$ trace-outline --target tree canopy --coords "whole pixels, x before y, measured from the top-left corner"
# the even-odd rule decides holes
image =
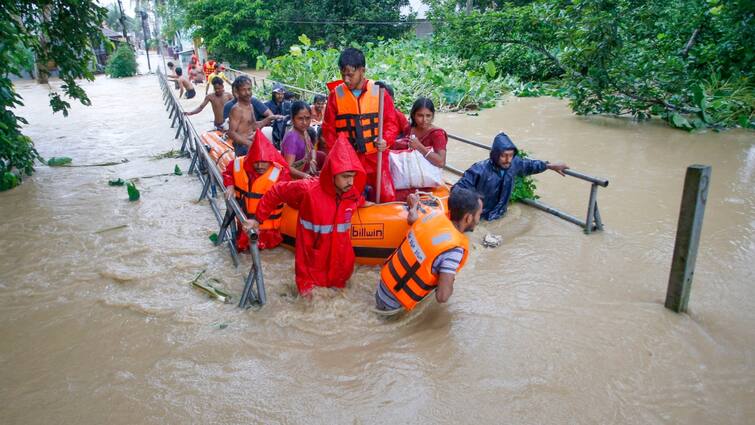
[[[23,71],[33,72],[35,59],[39,65],[38,72],[47,73],[47,64],[55,64],[62,83],[59,89],[50,88],[50,104],[53,110],[67,115],[71,104],[65,99],[74,99],[86,105],[91,103],[85,92],[76,82],[80,79],[94,80],[91,64],[94,58],[91,46],[106,42],[99,26],[106,18],[106,9],[93,3],[74,0],[18,0],[13,2],[5,2],[0,10],[0,63],[4,64],[0,78],[0,103],[3,109],[0,115],[0,190],[11,188],[18,184],[23,174],[30,175],[33,171],[34,162],[39,156],[30,139],[21,133],[21,125],[28,122],[14,113],[15,107],[23,104],[10,79],[11,75],[22,76]]]

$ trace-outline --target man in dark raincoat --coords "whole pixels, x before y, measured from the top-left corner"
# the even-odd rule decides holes
[[[454,189],[459,187],[477,191],[483,198],[483,205],[482,220],[496,220],[505,214],[515,183],[515,177],[540,173],[548,169],[552,170],[564,176],[564,170],[569,168],[566,164],[521,158],[517,156],[518,150],[509,137],[504,133],[499,133],[494,139],[489,159],[475,163],[468,169],[464,173],[460,180],[454,185]]]

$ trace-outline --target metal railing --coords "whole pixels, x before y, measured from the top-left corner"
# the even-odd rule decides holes
[[[591,186],[586,216],[584,220],[546,204],[536,199],[522,199],[520,202],[545,212],[582,227],[585,233],[589,234],[595,231],[601,231],[604,227],[600,214],[597,201],[598,187],[607,187],[609,183],[607,179],[591,176],[568,168],[564,173],[569,176],[589,182]],[[262,81],[262,86],[266,88],[266,81],[280,84],[293,91],[301,93],[314,95],[318,94],[325,95],[314,91],[294,86],[270,79],[260,77],[259,80]],[[491,147],[485,144],[455,135],[449,133],[448,138],[489,151]],[[253,83],[254,87],[258,87],[258,78],[232,68],[227,68],[234,77],[238,75],[245,75],[251,78]],[[461,176],[464,171],[449,164],[445,164],[444,169],[454,174]]]
[[[598,186],[607,187],[609,183],[608,180],[588,175],[570,169],[566,169],[563,174],[592,183],[591,187],[586,217],[584,221],[572,215],[548,205],[536,199],[522,199],[520,202],[556,216],[579,226],[583,228],[585,233],[589,234],[595,231],[603,230],[603,224],[598,207],[597,200]],[[448,133],[448,137],[455,140],[490,151],[491,147],[481,143]],[[452,166],[447,165],[443,168],[453,173],[461,176],[463,171]]]
[[[174,139],[182,139],[181,152],[188,153],[191,158],[188,174],[196,174],[202,185],[199,201],[207,199],[219,226],[217,245],[227,244],[235,267],[239,265],[238,253],[235,244],[237,233],[244,230],[236,227],[236,217],[244,222],[247,218],[236,199],[226,199],[222,176],[215,163],[209,155],[208,150],[201,142],[200,137],[189,118],[185,116],[184,111],[162,70],[158,69],[157,75],[163,92],[163,97],[171,122],[171,128],[177,128]],[[251,268],[244,281],[244,287],[238,305],[245,308],[255,303],[263,306],[266,302],[266,295],[258,245],[258,234],[253,231],[248,231],[252,261]],[[224,202],[218,203],[218,194]]]

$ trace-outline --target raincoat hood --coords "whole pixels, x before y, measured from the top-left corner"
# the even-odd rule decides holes
[[[282,155],[266,137],[263,132],[258,130],[255,134],[253,142],[246,156],[245,167],[244,167],[249,174],[255,178],[259,177],[253,167],[253,163],[261,161],[272,162],[280,164],[284,170],[288,170],[288,164]]]
[[[322,190],[331,195],[335,196],[336,192],[334,184],[334,176],[341,173],[349,171],[356,171],[356,175],[354,181],[351,191],[358,195],[362,193],[364,189],[366,180],[366,173],[356,153],[344,133],[340,133],[338,139],[331,149],[321,170],[319,179]]]
[[[499,165],[498,164],[498,159],[503,152],[507,150],[514,150],[514,156],[516,157],[518,154],[518,149],[511,140],[503,131],[494,137],[490,155],[490,159],[495,166]]]

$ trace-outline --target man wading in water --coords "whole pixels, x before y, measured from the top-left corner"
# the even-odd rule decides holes
[[[332,147],[318,178],[313,178],[277,183],[264,194],[256,210],[256,219],[248,220],[243,227],[258,230],[260,221],[268,220],[282,202],[299,211],[296,233],[295,254],[295,265],[296,283],[300,294],[307,295],[316,286],[344,288],[353,271],[355,259],[350,233],[352,216],[358,207],[366,204],[362,195],[366,178],[364,170],[356,154],[344,134],[342,134]]]
[[[214,124],[215,130],[224,131],[223,124],[224,124],[223,111],[224,104],[232,99],[232,95],[224,91],[224,84],[222,79],[216,76],[212,81],[214,92],[206,96],[202,103],[198,107],[191,111],[184,113],[188,116],[196,114],[202,111],[209,102],[211,104],[214,116]]]
[[[434,211],[420,217],[418,210],[419,199],[416,194],[410,194],[407,199],[410,210],[407,219],[411,227],[405,239],[381,269],[380,280],[375,296],[377,309],[391,314],[405,310],[410,311],[421,301],[434,291],[437,302],[444,303],[452,296],[456,273],[464,266],[469,253],[468,240],[464,233],[473,231],[479,222],[482,209],[482,202],[479,195],[470,190],[458,188],[451,193],[448,202],[450,220],[442,212]]]
[[[234,80],[233,87],[238,97],[238,102],[232,107],[229,118],[229,126],[228,135],[233,141],[236,156],[246,155],[251,144],[255,133],[257,129],[268,125],[277,116],[273,115],[266,117],[261,121],[256,121],[251,101],[252,97],[251,80],[249,77],[243,75],[238,77]]]
[[[183,75],[183,71],[181,67],[176,67],[175,72],[178,77],[178,82],[180,86],[179,98],[183,95],[185,90],[186,95],[186,99],[190,99],[194,97],[196,93],[195,89],[192,83],[188,80],[186,76]]]
[[[509,137],[504,133],[500,133],[494,138],[489,159],[473,164],[453,187],[452,192],[458,188],[474,190],[483,197],[483,206],[482,219],[490,221],[497,219],[504,215],[515,186],[515,178],[540,173],[548,169],[553,170],[564,177],[564,170],[569,168],[566,164],[521,158],[517,156],[518,150]]]

